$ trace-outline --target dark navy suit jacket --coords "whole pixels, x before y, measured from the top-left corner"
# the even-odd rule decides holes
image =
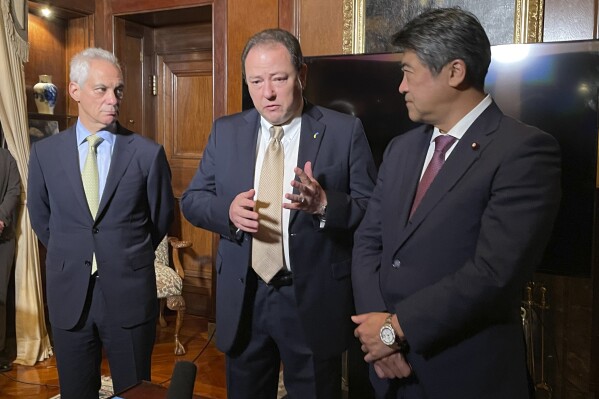
[[[95,221],[90,213],[82,184],[76,138],[75,125],[65,131],[34,143],[31,150],[27,194],[27,204],[32,226],[42,244],[47,248],[46,263],[47,298],[51,324],[62,329],[70,329],[76,325],[84,307],[91,268],[92,254],[96,254],[101,287],[106,301],[107,313],[112,320],[124,327],[139,325],[157,315],[156,287],[154,267],[154,250],[167,232],[174,215],[174,200],[171,184],[171,174],[164,150],[160,145],[118,125],[109,173]]]
[[[374,185],[376,170],[361,122],[355,117],[312,105],[306,104],[302,115],[300,144],[297,165],[303,168],[306,161],[311,161],[314,175],[326,192],[328,204],[325,229],[320,229],[318,217],[299,211],[292,211],[289,224],[289,252],[300,316],[310,347],[317,356],[328,357],[342,353],[352,335],[351,315],[354,311],[351,287],[351,253],[354,231],[362,218]],[[260,115],[255,109],[215,120],[199,169],[182,197],[181,206],[185,216],[192,224],[217,233],[221,236],[216,260],[217,290],[216,316],[218,329],[217,344],[222,351],[229,352],[233,347],[243,314],[251,309],[251,304],[244,304],[247,279],[250,268],[252,236],[244,233],[239,240],[232,234],[229,222],[229,206],[238,193],[253,189],[257,140],[260,124]]]
[[[458,142],[410,220],[409,214],[432,133],[432,126],[422,126],[395,138],[386,150],[376,186],[365,216],[356,234],[352,275],[357,312],[386,311],[396,314],[411,348],[407,357],[421,386],[420,394],[407,394],[406,398],[528,398],[525,349],[520,317],[520,303],[524,283],[530,279],[543,254],[559,206],[561,165],[558,145],[552,136],[507,117],[492,103],[477,119]],[[419,392],[412,387],[405,392]]]

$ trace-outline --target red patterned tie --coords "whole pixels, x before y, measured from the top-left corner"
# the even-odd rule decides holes
[[[419,183],[416,195],[414,199],[410,214],[410,219],[413,214],[420,203],[426,192],[444,163],[445,161],[445,154],[457,138],[446,134],[442,134],[435,138],[435,149],[432,157]]]

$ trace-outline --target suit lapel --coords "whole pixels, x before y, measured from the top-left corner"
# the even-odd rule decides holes
[[[136,149],[132,144],[134,137],[131,132],[121,127],[120,124],[117,124],[117,131],[115,141],[114,149],[112,154],[110,167],[105,186],[99,205],[97,220],[101,217],[106,206],[116,190],[121,179],[134,156]]]
[[[256,161],[258,135],[260,128],[260,115],[254,108],[244,116],[246,124],[239,127],[243,134],[236,134],[232,136],[235,141],[231,147],[237,149],[236,153],[239,161],[239,180],[236,180],[242,185],[238,192],[245,191],[250,187],[254,186],[254,177]]]
[[[325,133],[326,127],[320,120],[323,116],[320,110],[311,104],[306,102],[304,106],[301,123],[300,140],[298,154],[297,166],[303,169],[307,161],[312,161],[312,170],[314,171],[317,165],[317,155]],[[299,212],[292,209],[290,216],[290,225],[293,223]],[[295,188],[293,193],[299,193]]]
[[[77,139],[76,134],[76,124],[67,129],[66,134],[62,135],[61,138],[62,142],[58,150],[60,152],[58,157],[62,165],[66,177],[71,183],[75,195],[75,199],[89,216],[91,219],[91,215],[85,194],[81,177],[81,168],[79,164],[79,156]]]
[[[456,146],[426,193],[405,229],[399,234],[397,244],[398,249],[426,218],[437,205],[442,201],[444,197],[459,181],[480,156],[492,140],[492,133],[497,130],[502,113],[493,102],[475,121],[466,132]],[[418,176],[421,169],[416,168],[414,174]]]
[[[403,144],[404,152],[401,156],[397,165],[394,165],[394,174],[402,176],[400,180],[392,183],[393,198],[398,198],[399,203],[398,206],[393,208],[400,226],[405,226],[408,221],[413,199],[418,185],[420,176],[418,172],[422,170],[428,148],[432,134],[432,127],[424,126],[419,134],[415,135],[414,140]]]

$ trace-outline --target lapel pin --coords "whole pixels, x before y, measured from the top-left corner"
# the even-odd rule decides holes
[[[474,150],[478,150],[480,146],[477,142],[474,142],[471,144],[471,148]]]
[[[313,136],[314,139],[318,138],[317,137],[320,133],[321,132],[315,132]]]

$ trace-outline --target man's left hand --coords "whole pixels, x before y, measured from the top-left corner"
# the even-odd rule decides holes
[[[381,359],[377,360],[373,363],[374,370],[379,378],[383,379],[406,378],[412,374],[412,369],[410,364],[408,363],[403,354],[399,352],[394,353]]]
[[[395,351],[391,348],[383,343],[380,337],[380,331],[389,313],[372,312],[364,314],[352,316],[352,321],[359,325],[354,331],[354,335],[359,339],[362,344],[361,348],[364,353],[366,353],[364,360],[370,363],[382,358],[388,356]]]
[[[285,198],[291,201],[291,203],[283,203],[283,208],[294,210],[300,210],[312,214],[321,214],[321,211],[327,203],[326,193],[317,180],[313,176],[311,162],[306,162],[303,170],[298,167],[294,167],[294,173],[298,176],[299,181],[294,179],[291,184],[300,194],[285,194]]]

